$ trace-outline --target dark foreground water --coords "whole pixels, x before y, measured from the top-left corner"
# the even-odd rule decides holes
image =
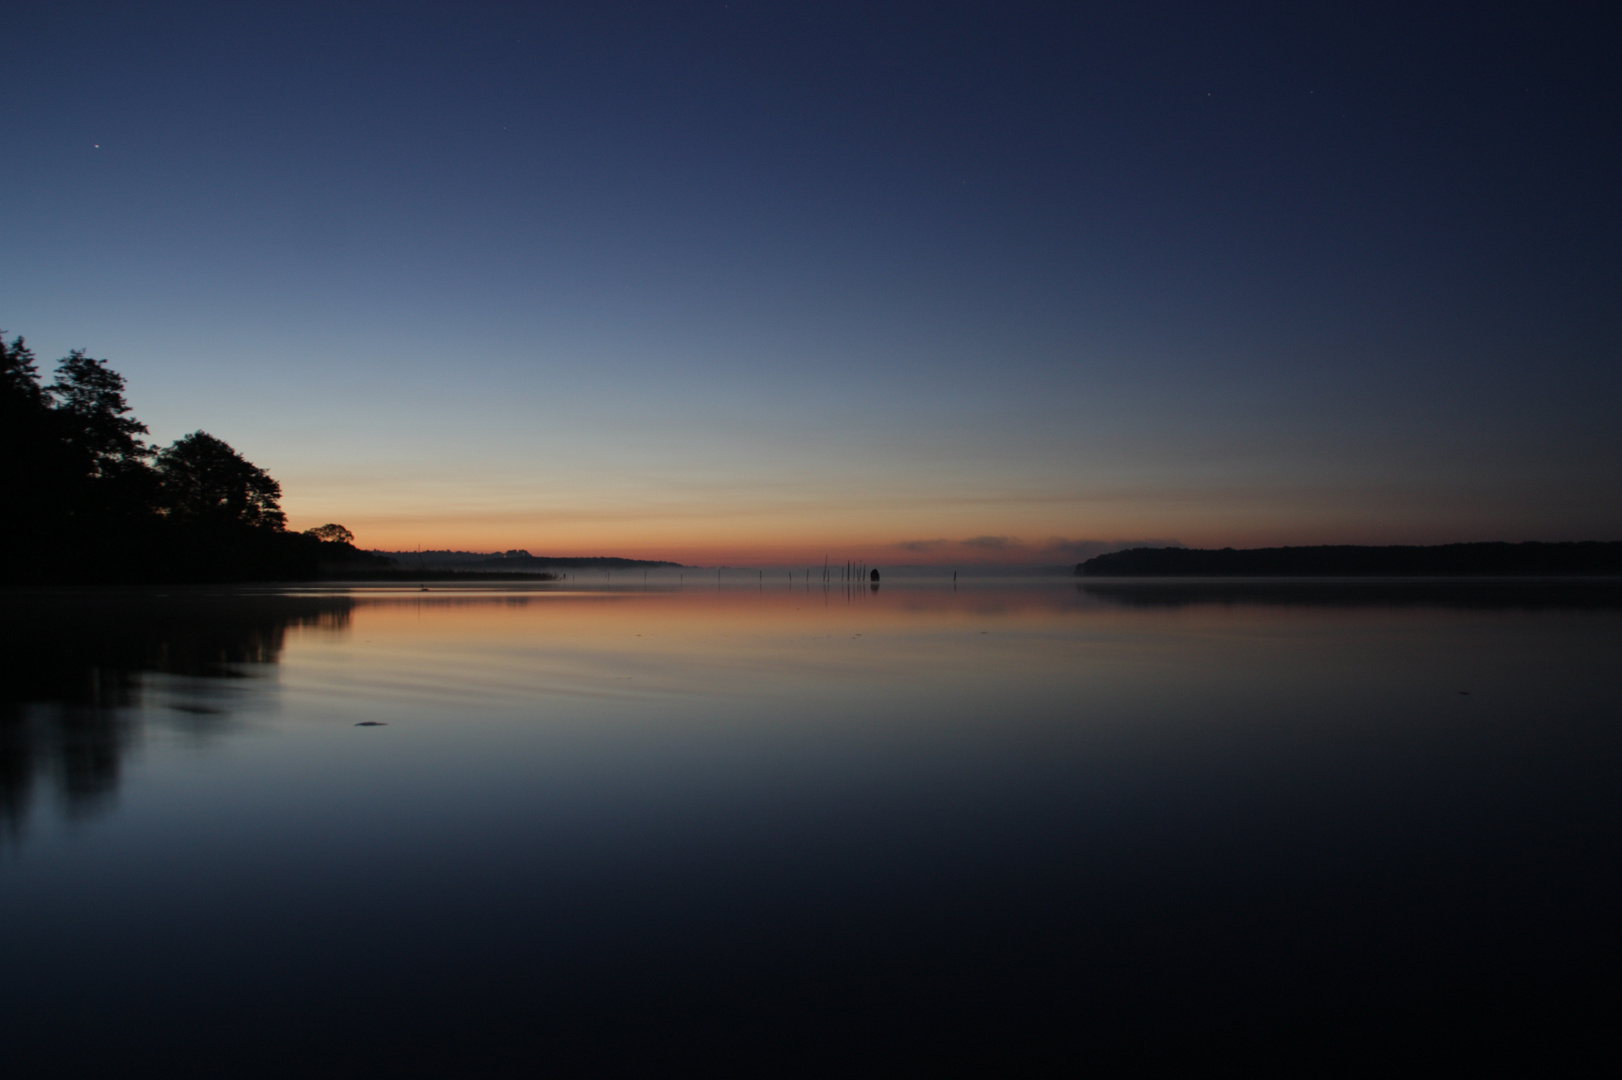
[[[1245,1070],[1281,1058],[1319,1074],[1371,1075],[1481,1063],[1548,1074],[1580,1058],[1616,1060],[1622,765],[1622,592],[1601,586],[1155,585],[1053,583],[1004,588],[758,589],[15,594],[0,598],[0,1071],[9,1076],[644,1075],[737,1066],[765,1075],[1149,1073],[1170,1059]]]

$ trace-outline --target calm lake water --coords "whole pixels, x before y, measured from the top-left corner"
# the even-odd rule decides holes
[[[5,657],[0,706],[0,1060],[8,1075],[646,1075],[677,1063],[810,1075],[1147,1069],[1174,1055],[1246,1066],[1282,1056],[1357,1075],[1479,1059],[1550,1067],[1563,1055],[1614,1053],[1622,785],[1622,594],[1615,586],[1063,583],[961,586],[930,582],[869,588],[472,588],[8,594],[0,598]]]

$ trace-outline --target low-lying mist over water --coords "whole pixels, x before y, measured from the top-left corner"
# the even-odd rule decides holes
[[[507,585],[6,595],[0,722],[0,1006],[17,1075],[116,1073],[138,1060],[175,1075],[492,1075],[538,1060],[567,1074],[696,1062],[818,1074],[955,1064],[1018,1071],[1221,1053],[1375,1067],[1423,1036],[1426,1062],[1553,1060],[1591,1048],[1607,1026],[1616,883],[1622,599],[1614,590],[1546,583],[891,583],[881,585]]]

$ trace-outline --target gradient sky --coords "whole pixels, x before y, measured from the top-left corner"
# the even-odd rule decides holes
[[[201,427],[280,479],[291,526],[345,522],[363,547],[505,549],[739,563],[859,557],[871,562],[1064,561],[1122,539],[1228,544],[1622,538],[1622,33],[1610,5],[802,4],[81,4],[10,2],[0,20],[8,70],[0,94],[0,328],[24,335],[46,361],[82,346],[127,376],[134,410],[161,443]]]

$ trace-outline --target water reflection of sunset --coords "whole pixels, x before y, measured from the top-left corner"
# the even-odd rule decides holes
[[[328,643],[290,647],[290,659],[320,663],[337,678],[348,650],[414,684],[429,669],[440,694],[450,684],[478,697],[545,690],[568,694],[717,693],[785,693],[860,684],[905,683],[916,677],[937,684],[994,680],[1067,662],[1081,604],[1072,590],[992,590],[957,593],[935,589],[779,589],[725,589],[493,592],[447,589],[429,593],[358,593],[349,643],[336,653]]]
[[[723,588],[573,590],[559,587],[354,591],[350,630],[342,642],[292,635],[282,671],[285,686],[354,698],[357,707],[381,712],[427,700],[493,709],[566,699],[587,712],[644,700],[649,715],[707,708],[720,700],[751,701],[767,714],[812,716],[821,702],[828,718],[864,716],[889,720],[973,711],[995,715],[1007,701],[1021,701],[1023,723],[1068,723],[1119,711],[1144,694],[1193,702],[1274,689],[1306,694],[1312,685],[1356,685],[1363,658],[1356,649],[1324,647],[1377,634],[1388,677],[1422,686],[1434,679],[1435,637],[1456,625],[1457,613],[1421,591],[1418,605],[1393,625],[1387,592],[1344,589],[1341,602],[1291,607],[1265,591],[1251,603],[1207,599],[1185,603],[1163,588],[1126,600],[1116,594],[1057,584],[1049,587]],[[1516,661],[1485,643],[1471,664]]]
[[[1614,909],[1607,857],[1615,845],[1617,589],[1536,585],[987,583],[958,589],[937,581],[864,588],[503,585],[9,595],[0,688],[1,1000],[19,1035],[24,1070],[74,1054],[90,1076],[161,1050],[208,1065],[187,1073],[231,1076],[244,1046],[269,1047],[264,1075],[293,1074],[332,1045],[409,1072],[501,1074],[513,1050],[593,1065],[629,1030],[659,1048],[732,1043],[743,1015],[753,1031],[796,1047],[899,1023],[919,1046],[948,1026],[1001,1063],[1019,1046],[1067,1052],[1077,1015],[1139,1048],[1161,1037],[1168,1014],[1228,1031],[1295,1007],[1352,1041],[1405,1030],[1408,1015],[1388,980],[1489,1019],[1503,1003],[1502,957],[1539,956],[1515,1008],[1572,1013],[1547,987],[1589,988],[1610,960],[1594,949]],[[1380,973],[1348,1020],[1344,985],[1367,955]],[[87,1010],[106,1020],[95,1042],[72,1039]]]

